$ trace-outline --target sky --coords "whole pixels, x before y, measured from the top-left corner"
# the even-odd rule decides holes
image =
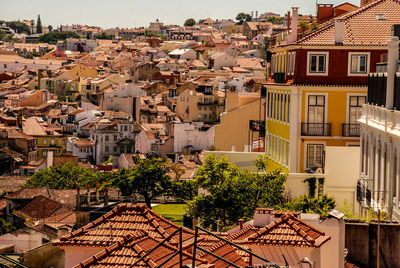
[[[258,11],[259,14],[270,11],[283,15],[292,7],[296,6],[300,7],[299,13],[304,15],[316,13],[316,0],[203,0],[127,0],[17,0],[0,0],[0,20],[36,19],[39,13],[41,17],[42,25],[51,25],[55,28],[61,25],[72,24],[78,24],[98,26],[105,28],[119,27],[130,28],[144,26],[148,26],[150,21],[154,21],[158,18],[160,22],[167,24],[177,24],[182,25],[187,18],[193,18],[196,20],[205,18],[234,19],[239,12],[251,13],[251,11]],[[336,5],[347,1],[344,0],[331,0],[325,1],[319,0],[319,3],[330,4]],[[359,1],[352,0],[348,0],[351,4],[359,5]]]

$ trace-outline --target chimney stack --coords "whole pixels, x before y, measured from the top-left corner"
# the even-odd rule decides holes
[[[343,20],[341,19],[335,19],[334,30],[334,40],[335,44],[343,44]]]
[[[393,32],[394,27],[392,25],[392,35],[389,40],[387,45],[388,47],[387,73],[387,77],[386,98],[386,103],[385,107],[390,110],[393,109],[394,89],[395,83],[395,79],[399,57],[399,37],[394,35]]]
[[[291,19],[290,15],[290,11],[288,11],[287,18],[287,30],[290,30],[291,29],[290,24],[290,19]]]
[[[242,219],[243,218],[239,219],[239,227],[241,231],[243,228],[243,224],[244,220]]]
[[[298,7],[292,7],[292,20],[291,27],[292,31],[291,36],[291,42],[296,42],[298,37],[297,35],[298,25]]]

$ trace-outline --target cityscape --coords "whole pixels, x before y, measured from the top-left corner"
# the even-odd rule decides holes
[[[367,268],[400,267],[400,0],[361,0],[357,2],[336,1],[319,3],[275,3],[256,10],[248,11],[252,3],[233,2],[221,9],[219,2],[208,14],[205,8],[197,11],[199,3],[186,2],[175,19],[163,14],[162,5],[148,4],[157,11],[148,15],[148,24],[139,25],[148,9],[138,4],[135,12],[143,11],[138,17],[112,12],[109,4],[100,2],[90,11],[86,2],[75,16],[54,16],[64,4],[55,3],[39,14],[29,4],[3,3],[5,8],[0,14],[0,267],[33,268],[157,267],[202,268],[236,267]],[[102,12],[108,13],[101,25],[95,23]],[[81,13],[88,12],[88,24],[82,23]],[[170,24],[183,16],[181,24]],[[238,12],[229,19],[228,12]],[[131,20],[130,26],[120,26]]]

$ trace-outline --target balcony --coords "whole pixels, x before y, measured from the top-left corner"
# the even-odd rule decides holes
[[[355,123],[351,124],[344,123],[343,125],[342,123],[342,136],[345,137],[360,137],[360,124]]]
[[[331,124],[329,123],[301,123],[301,135],[304,136],[331,136]]]

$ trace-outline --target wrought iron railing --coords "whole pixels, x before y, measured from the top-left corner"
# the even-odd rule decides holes
[[[347,137],[360,137],[360,124],[354,123],[343,123],[342,126],[342,136]]]
[[[301,135],[304,136],[331,136],[331,124],[329,123],[301,123]]]

